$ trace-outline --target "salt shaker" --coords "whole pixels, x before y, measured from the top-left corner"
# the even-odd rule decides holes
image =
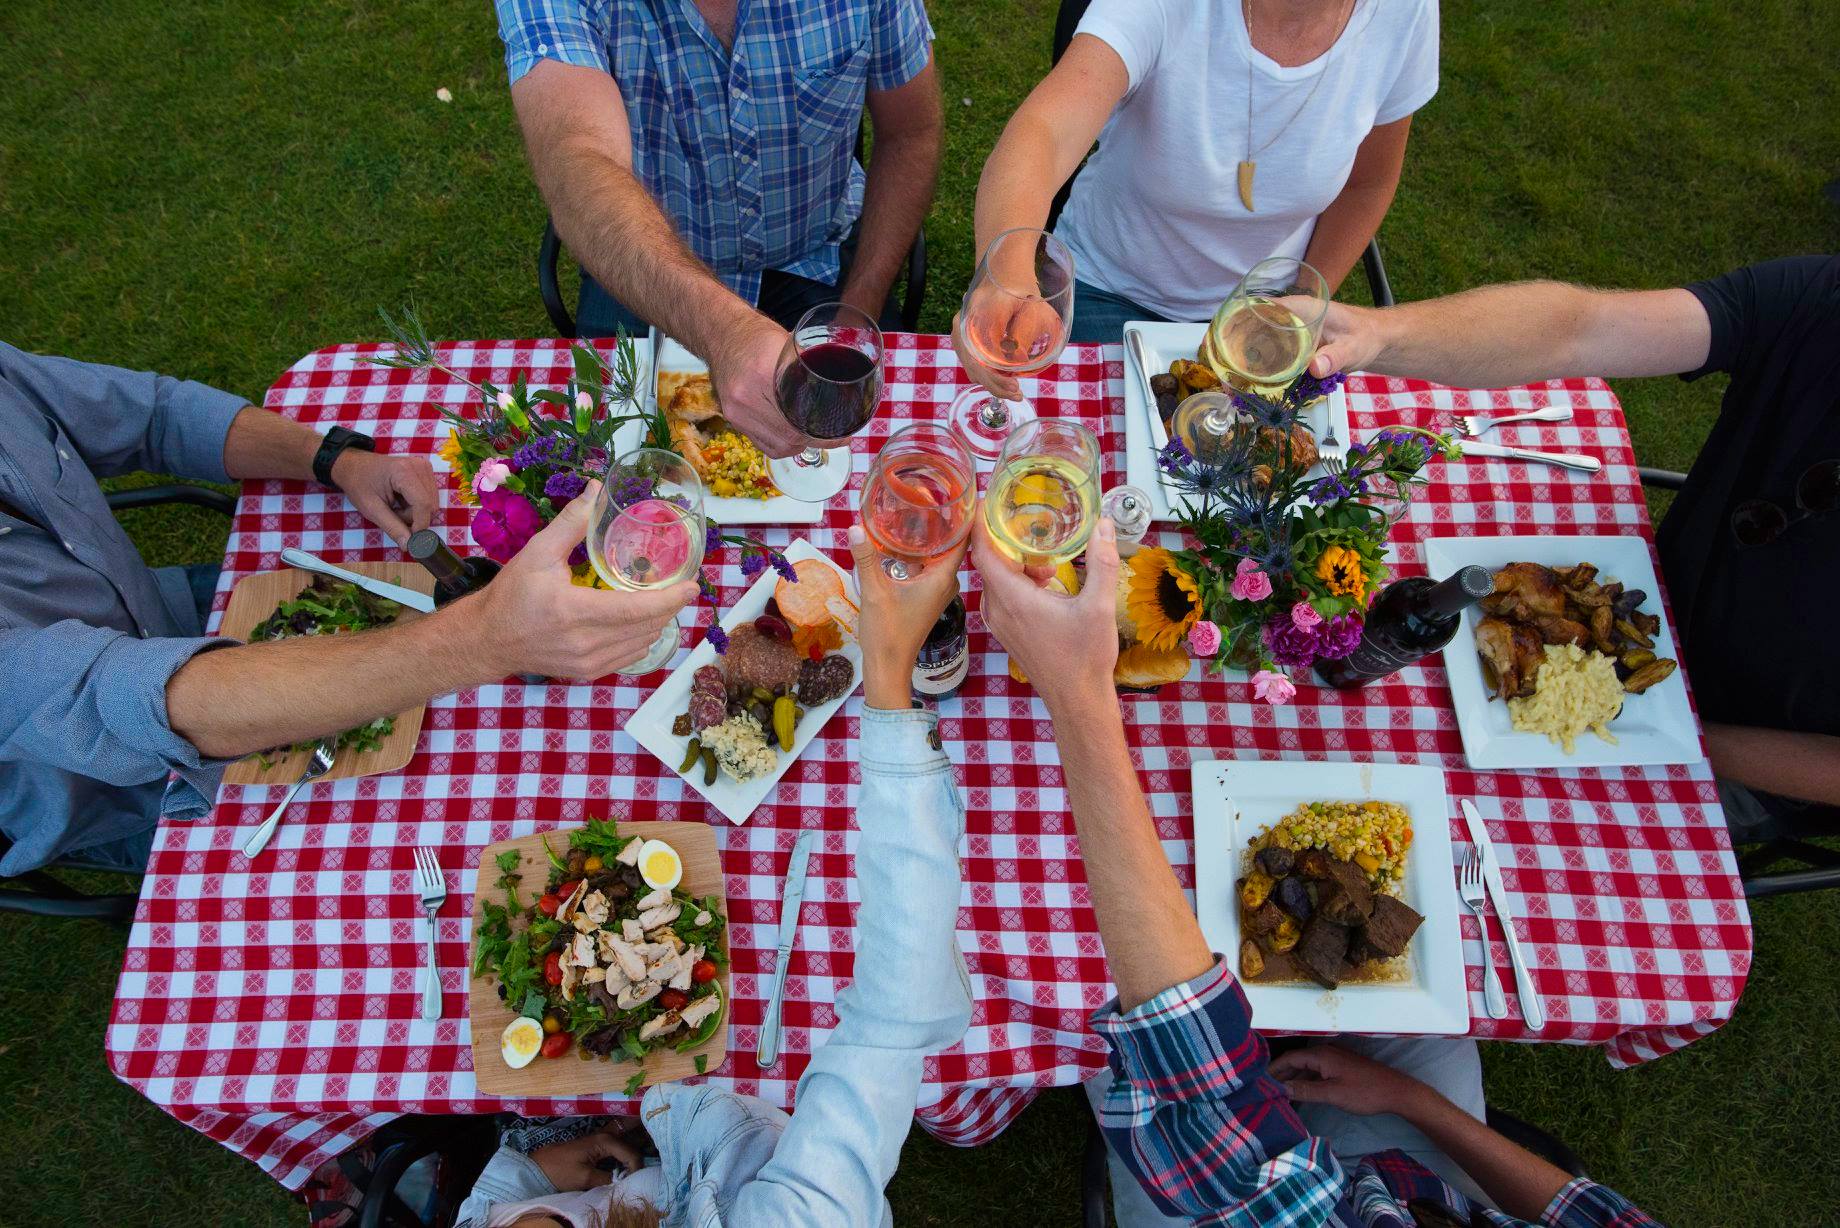
[[[1141,488],[1126,484],[1114,487],[1104,494],[1101,504],[1101,513],[1115,523],[1117,549],[1120,558],[1128,558],[1139,549],[1150,528],[1152,520],[1149,497]]]

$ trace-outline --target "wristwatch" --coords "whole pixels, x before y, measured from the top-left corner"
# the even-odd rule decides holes
[[[325,435],[312,462],[313,475],[321,485],[336,489],[331,473],[336,460],[348,447],[375,453],[376,447],[374,439],[367,435],[334,425]]]

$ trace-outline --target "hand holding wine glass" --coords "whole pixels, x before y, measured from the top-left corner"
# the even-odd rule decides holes
[[[867,314],[840,302],[811,307],[787,337],[778,360],[774,385],[778,409],[792,429],[804,438],[835,444],[858,432],[871,420],[881,400],[884,342],[880,329]],[[770,469],[776,487],[788,496],[808,502],[826,502],[848,485],[851,462],[848,446],[826,451],[813,445],[788,460],[773,460]]]
[[[1225,380],[1244,391],[1276,395],[1307,367],[1313,354],[1330,298],[1329,285],[1319,272],[1301,260],[1274,256],[1252,267],[1216,313],[1203,340],[1201,358]]]
[[[691,465],[675,453],[653,448],[638,448],[615,459],[594,498],[587,537],[589,560],[596,574],[614,590],[644,592],[673,587],[695,578],[701,564],[707,537],[702,480]],[[675,622],[665,626],[643,658],[616,671],[627,675],[648,673],[667,663],[678,647]]]
[[[1074,275],[1072,252],[1051,234],[1034,228],[1015,228],[998,234],[987,247],[953,324],[954,349],[964,366],[983,387],[970,387],[953,402],[948,416],[977,457],[995,459],[1011,432],[1035,417],[1035,408],[1020,396],[1015,376],[1037,374],[1053,363],[1066,343],[1073,309]]]
[[[895,433],[878,454],[863,486],[859,518],[868,538],[882,555],[887,576],[897,581],[909,581],[931,566],[932,560],[953,550],[967,538],[976,500],[976,466],[956,431],[937,423],[922,422]]]
[[[1067,324],[1051,304],[1038,298],[1019,299],[987,284],[972,290],[954,318],[952,336],[955,353],[971,378],[1001,401],[1021,400],[1020,374],[1031,374],[1052,362],[1062,347]]]
[[[984,525],[993,544],[1025,569],[1053,568],[1076,557],[1084,549],[1099,519],[1099,446],[1094,432],[1076,422],[1056,419],[1032,419],[1015,430],[1004,443],[984,501]]]
[[[788,332],[768,317],[751,311],[741,326],[731,331],[721,348],[708,356],[712,380],[725,417],[772,458],[792,457],[815,442],[796,429],[780,411],[775,392],[780,360],[788,339]]]
[[[871,707],[892,710],[907,710],[915,661],[928,634],[959,589],[958,570],[964,558],[970,537],[963,536],[913,579],[893,579],[864,526],[852,527],[849,538],[861,602],[857,636],[864,653],[865,699]]]

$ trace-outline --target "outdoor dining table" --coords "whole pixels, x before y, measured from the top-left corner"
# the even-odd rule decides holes
[[[494,841],[604,816],[712,824],[721,853],[731,925],[732,1025],[728,1057],[705,1077],[785,1107],[852,971],[858,694],[827,726],[745,825],[732,826],[621,728],[663,674],[579,684],[507,681],[431,700],[415,756],[402,772],[310,785],[265,853],[250,862],[239,846],[277,797],[272,787],[225,787],[207,820],[159,826],[105,1041],[113,1072],[169,1112],[298,1189],[316,1168],[398,1113],[608,1113],[632,1106],[623,1096],[515,1102],[478,1093],[466,1019],[472,897],[480,851]],[[1750,921],[1709,766],[1482,772],[1467,770],[1442,663],[1437,656],[1354,693],[1303,684],[1289,706],[1266,706],[1242,679],[1201,676],[1121,700],[1133,755],[1166,853],[1186,887],[1194,884],[1189,762],[1213,758],[1438,764],[1452,800],[1474,798],[1494,824],[1503,873],[1548,1022],[1533,1034],[1509,991],[1510,1017],[1493,1021],[1484,1010],[1478,925],[1461,917],[1474,1037],[1599,1045],[1618,1067],[1647,1061],[1703,1037],[1731,1016],[1750,968]],[[1105,1061],[1087,1016],[1112,996],[1048,715],[978,619],[975,574],[967,580],[972,668],[960,694],[940,704],[940,729],[968,804],[958,939],[974,986],[974,1020],[960,1044],[928,1060],[917,1120],[939,1138],[968,1146],[994,1138],[1042,1088],[1082,1081]],[[1623,416],[1613,392],[1594,379],[1477,393],[1358,375],[1346,385],[1357,439],[1386,424],[1435,425],[1451,412],[1560,405],[1574,410],[1570,422],[1522,429],[1515,441],[1602,457],[1600,476],[1504,461],[1439,463],[1393,536],[1396,569],[1415,573],[1427,536],[1506,533],[1653,536]],[[448,432],[436,407],[467,407],[471,391],[448,377],[367,365],[378,345],[338,345],[304,356],[268,390],[267,407],[320,430],[337,424],[374,434],[383,452],[433,454]],[[230,533],[213,624],[241,576],[279,568],[282,548],[299,546],[334,561],[399,559],[396,547],[336,494],[294,481],[245,484]],[[760,531],[775,546],[801,535],[845,565],[856,489],[881,441],[909,420],[937,418],[968,381],[943,336],[890,334],[879,417],[853,442],[855,482],[816,525]],[[1033,386],[1041,413],[1084,421],[1104,442],[1104,485],[1123,481],[1125,359],[1120,346],[1073,345]],[[755,1061],[789,849],[802,828],[821,829],[785,998],[784,1057],[765,1073]],[[563,384],[570,364],[564,341],[445,343],[441,360],[470,379]],[[437,929],[444,1018],[419,1020],[423,921],[412,866],[415,845],[437,849],[450,892]],[[447,489],[437,527],[465,553],[468,515]],[[708,566],[725,605],[746,586],[731,551]],[[1507,949],[1492,916],[1493,964],[1506,977]],[[714,613],[704,605],[683,634],[694,645]]]

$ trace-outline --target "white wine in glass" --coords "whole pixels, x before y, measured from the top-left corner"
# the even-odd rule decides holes
[[[1095,435],[1082,425],[1068,421],[1035,419],[1023,424],[1010,435],[996,463],[985,502],[985,524],[997,548],[1027,567],[1056,566],[1080,555],[1095,528],[1099,505],[1098,446]]]
[[[618,457],[609,468],[591,511],[587,545],[593,571],[611,588],[628,592],[665,588],[695,577],[702,562],[706,541],[703,484],[694,469],[680,455],[659,449],[639,448]],[[661,667],[671,659],[679,644],[675,619],[666,626],[643,658],[614,672],[627,675],[646,674]]]
[[[1310,264],[1288,258],[1273,258],[1261,262],[1249,272],[1215,314],[1204,339],[1202,357],[1220,378],[1243,390],[1276,396],[1306,368],[1314,352],[1329,300],[1327,283]]]

